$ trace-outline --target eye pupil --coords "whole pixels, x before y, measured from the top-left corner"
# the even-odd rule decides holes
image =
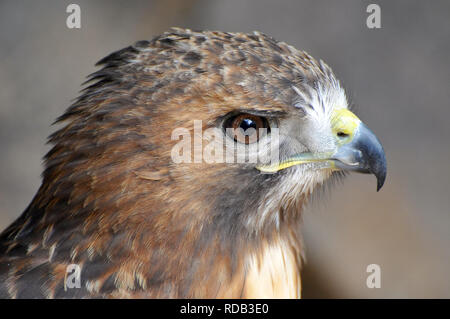
[[[268,133],[270,130],[267,119],[266,118],[250,114],[243,113],[230,117],[224,122],[224,128],[228,135],[232,138],[237,142],[246,144],[250,144],[258,141],[263,135]],[[232,129],[229,132],[228,129]],[[259,131],[262,129],[264,131]]]
[[[337,133],[337,136],[340,137],[345,138],[343,137],[348,137],[349,135],[341,131]]]
[[[245,131],[250,128],[254,128],[255,130],[257,129],[257,125],[256,122],[251,119],[247,118],[243,119],[240,125],[240,128],[244,131]]]

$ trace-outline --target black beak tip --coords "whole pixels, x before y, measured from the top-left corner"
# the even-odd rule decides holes
[[[381,189],[384,184],[385,180],[385,176],[381,178],[377,178],[377,192]]]
[[[386,163],[385,158],[384,160],[380,166],[373,172],[377,179],[377,192],[381,189],[385,182],[387,173],[386,172]]]

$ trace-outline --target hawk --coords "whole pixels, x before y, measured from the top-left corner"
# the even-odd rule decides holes
[[[261,33],[194,32],[188,29],[175,28],[149,41],[141,41],[111,54],[98,62],[102,68],[90,76],[81,95],[56,122],[64,125],[48,138],[53,148],[46,154],[42,185],[23,214],[0,234],[0,298],[299,298],[301,291],[300,273],[303,247],[299,228],[302,210],[314,189],[347,171],[370,173],[376,176],[379,190],[386,178],[386,162],[383,149],[377,138],[349,108],[345,92],[329,66],[306,53]],[[202,133],[210,128],[216,137],[212,142],[215,148],[221,141],[234,147],[225,149],[223,153],[232,155],[232,161],[175,161],[173,152],[182,138],[174,138],[175,129],[182,128],[193,138],[184,141],[193,147],[192,153],[206,151],[210,137],[193,132],[199,122]],[[79,286],[67,285],[74,264],[79,271]],[[242,153],[258,155],[256,161],[238,160]],[[275,148],[277,157],[274,162],[269,155]]]

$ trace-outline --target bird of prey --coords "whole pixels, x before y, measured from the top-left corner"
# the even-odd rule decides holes
[[[300,273],[303,250],[300,223],[302,209],[313,191],[331,178],[353,171],[375,174],[380,189],[386,177],[386,162],[383,149],[378,139],[349,108],[345,92],[329,66],[306,53],[257,31],[251,34],[204,31],[174,28],[148,41],[141,41],[111,54],[97,63],[103,67],[89,77],[88,84],[79,97],[56,122],[63,124],[48,140],[53,146],[46,155],[42,184],[24,213],[0,234],[0,298],[299,298],[301,293]],[[193,148],[192,154],[206,149],[208,136],[195,133],[195,123],[201,123],[201,132],[211,129],[222,141],[235,146],[224,151],[237,156],[231,161],[174,161],[174,150],[183,137]],[[259,153],[256,161],[238,161],[239,150]],[[190,136],[173,137],[177,128],[183,128]],[[268,152],[276,147],[277,161],[269,160]],[[260,146],[256,151],[250,147],[256,143]]]

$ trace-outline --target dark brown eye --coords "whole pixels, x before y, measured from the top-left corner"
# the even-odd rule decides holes
[[[226,122],[225,120],[224,128],[227,134],[236,141],[245,144],[249,144],[257,142],[260,138],[269,132],[269,127],[267,119],[262,117],[250,114],[240,114],[229,118]]]

